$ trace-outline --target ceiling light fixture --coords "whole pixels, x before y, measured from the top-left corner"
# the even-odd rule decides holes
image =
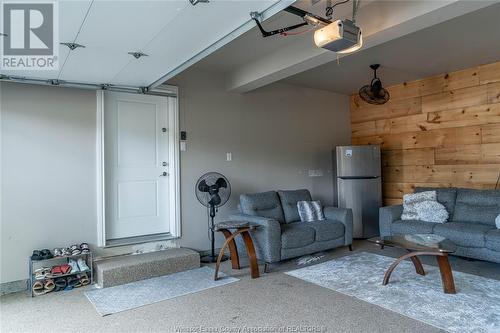
[[[190,4],[194,6],[198,4],[199,3],[209,3],[209,0],[189,0],[190,3],[192,3]]]
[[[128,52],[128,54],[133,56],[134,58],[138,59],[144,56],[149,56],[149,55],[139,51],[135,52]]]
[[[85,48],[85,46],[77,43],[71,42],[65,42],[63,43],[59,43],[62,45],[66,46],[72,51],[76,49],[77,48]]]

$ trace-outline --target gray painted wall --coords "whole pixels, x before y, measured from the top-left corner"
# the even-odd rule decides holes
[[[245,95],[226,93],[223,81],[217,75],[207,72],[189,71],[172,81],[180,88],[181,127],[188,132],[187,151],[181,154],[182,238],[175,244],[204,250],[208,248],[206,211],[196,200],[193,190],[198,177],[206,171],[217,171],[226,175],[232,183],[233,194],[229,204],[221,209],[219,216],[223,216],[236,207],[238,197],[240,193],[282,188],[309,188],[315,197],[328,204],[332,199],[332,183],[330,151],[334,145],[350,143],[350,126],[347,96],[289,85],[276,84]],[[95,92],[74,89],[0,83],[1,155],[1,202],[0,245],[1,254],[0,279],[2,283],[27,278],[27,258],[33,249],[68,245],[85,241],[96,245],[96,171],[95,167],[96,139],[96,107]],[[138,250],[147,250],[174,244],[163,242],[97,251],[99,255],[122,253]],[[308,169],[320,169],[324,171],[324,177],[312,178],[306,176]],[[226,152],[233,152],[233,162],[226,162]]]
[[[201,249],[208,248],[206,212],[198,202],[194,193],[195,184],[199,176],[210,171],[216,171],[225,175],[231,183],[233,192],[228,204],[222,207],[218,216],[223,217],[236,208],[241,193],[281,189],[309,188],[314,196],[326,204],[333,202],[333,193],[331,167],[331,150],[336,144],[350,144],[350,121],[348,97],[329,92],[282,84],[276,84],[245,94],[227,93],[222,76],[205,71],[192,69],[182,74],[170,82],[180,88],[181,129],[187,131],[187,151],[181,154],[182,238],[181,245]],[[321,169],[324,173],[323,177],[308,177],[308,169]],[[231,152],[234,158],[230,163],[226,161],[226,152]]]

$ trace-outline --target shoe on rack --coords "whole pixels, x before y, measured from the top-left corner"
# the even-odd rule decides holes
[[[62,255],[62,249],[58,248],[55,248],[53,251],[55,257],[61,257]]]
[[[70,289],[74,288],[77,288],[82,286],[82,284],[79,278],[74,276],[73,277],[69,277],[67,281],[68,285],[66,289],[72,290]]]
[[[80,246],[79,246],[75,244],[76,245],[72,245],[70,246],[71,254],[72,256],[73,254],[73,256],[81,254],[81,251]]]
[[[64,278],[58,278],[54,280],[55,287],[54,291],[57,292],[65,289],[67,285],[67,280]]]
[[[33,250],[33,252],[31,256],[31,260],[38,261],[36,260],[41,260],[42,258],[41,254],[39,250]]]
[[[53,258],[53,256],[50,250],[48,249],[44,249],[40,251],[40,255],[41,259],[49,259]]]
[[[78,266],[81,272],[90,271],[90,269],[89,267],[83,258],[79,258],[77,262],[78,264]]]
[[[90,280],[87,274],[85,273],[83,274],[77,275],[77,276],[80,280],[81,285],[84,286],[90,284]]]
[[[68,248],[63,248],[61,249],[62,255],[63,256],[71,256],[71,250]]]
[[[84,243],[80,244],[81,253],[83,254],[87,254],[90,253],[89,245],[87,243]]]
[[[34,272],[36,281],[37,280],[41,280],[45,279],[49,274],[50,276],[51,268],[46,267],[42,267],[38,269],[37,268]]]
[[[45,293],[51,292],[55,289],[56,285],[55,286],[54,280],[50,279],[49,279],[45,281],[44,286]]]
[[[33,294],[38,296],[39,295],[45,294],[46,292],[44,288],[44,283],[41,281],[35,281],[35,282],[32,287]]]
[[[75,260],[71,259],[68,260],[68,265],[71,266],[71,273],[75,273],[80,272],[80,269],[78,264]]]

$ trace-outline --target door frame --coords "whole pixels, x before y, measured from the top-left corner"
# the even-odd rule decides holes
[[[170,192],[169,199],[170,210],[169,217],[170,224],[168,233],[157,235],[146,235],[115,240],[110,240],[106,238],[105,201],[105,190],[104,125],[104,95],[105,91],[97,91],[96,94],[97,105],[96,110],[96,148],[97,196],[97,245],[100,247],[110,247],[181,238],[181,227],[180,176],[180,140],[178,86],[163,85],[151,94],[157,96],[173,97],[174,100],[169,99],[168,104],[169,161],[172,166],[169,171],[170,176],[169,181]]]

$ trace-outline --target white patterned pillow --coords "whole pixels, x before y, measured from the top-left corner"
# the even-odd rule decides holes
[[[425,222],[444,223],[448,220],[449,214],[446,209],[444,205],[436,201],[432,201],[427,201],[417,202],[414,206],[417,212],[417,220],[423,221]]]
[[[320,201],[298,201],[297,206],[300,218],[302,222],[309,222],[321,220],[325,220],[325,218]]]
[[[500,214],[496,217],[495,221],[497,229],[500,229]]]
[[[437,201],[437,195],[436,191],[426,191],[410,194],[405,194],[403,197],[403,212],[401,216],[401,220],[417,220],[418,216],[417,212],[415,208],[415,204],[425,201]]]

